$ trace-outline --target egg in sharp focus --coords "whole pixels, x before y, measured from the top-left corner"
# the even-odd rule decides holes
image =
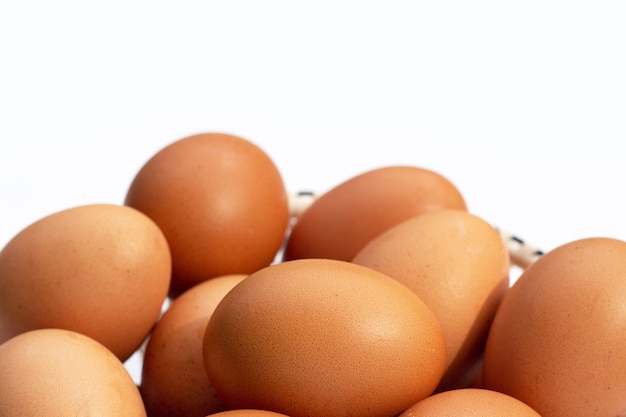
[[[251,274],[227,294],[218,305],[208,322],[203,343],[203,358],[208,375],[220,397],[231,408],[255,408],[287,414],[292,417],[357,415],[362,416],[392,417],[433,392],[444,372],[446,349],[441,325],[425,304],[409,289],[386,275],[365,267],[344,261],[324,259],[300,259],[272,265]]]

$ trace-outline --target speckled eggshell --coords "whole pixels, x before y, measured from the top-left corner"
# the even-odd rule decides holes
[[[247,274],[271,264],[282,245],[289,222],[287,193],[279,170],[268,154],[254,143],[238,136],[222,133],[201,133],[180,139],[161,149],[144,164],[134,178],[126,194],[125,203],[145,213],[159,225],[167,238],[172,252],[173,268],[171,296],[175,296],[199,282],[216,276],[232,274]]]
[[[38,329],[19,334],[0,345],[0,416],[6,417],[42,416],[53,417],[84,416],[119,417],[145,417],[146,413],[140,394],[130,375],[119,360],[111,351],[92,339],[79,333],[60,329]]]
[[[494,319],[488,338],[484,356],[483,381],[485,388],[501,391],[517,398],[531,406],[544,417],[599,417],[626,415],[626,274],[626,242],[611,238],[593,237],[569,242],[545,254],[524,271],[505,296]]]
[[[459,209],[466,210],[466,203],[460,192],[452,182],[438,173],[424,168],[412,166],[386,166],[362,173],[342,183],[323,194],[308,207],[293,226],[282,259],[287,260],[307,258],[326,258],[350,261],[362,247],[379,234],[391,227],[414,216],[430,211],[442,209]]]
[[[148,414],[152,417],[198,417],[226,410],[225,406],[216,393],[208,377],[203,364],[202,343],[205,329],[210,316],[225,294],[247,276],[242,274],[217,277],[202,282],[190,288],[174,299],[155,327],[148,341],[143,359],[141,383],[141,392]]]
[[[463,387],[464,377],[481,357],[489,327],[499,304],[509,286],[507,252],[503,241],[495,228],[480,217],[462,210],[439,210],[422,214],[405,221],[389,229],[370,242],[353,258],[352,262],[377,270],[395,279],[415,292],[433,312],[442,325],[447,345],[447,358],[446,371],[437,391]]]
[[[484,389],[467,388],[452,390],[435,394],[417,403],[402,413],[399,417],[542,417],[528,405],[513,397],[499,392]]]
[[[25,331],[41,328],[62,328],[83,333],[103,344],[124,361],[132,355],[146,338],[159,316],[168,291],[171,274],[171,258],[166,239],[156,224],[142,212],[126,206],[111,204],[92,204],[74,207],[54,213],[38,220],[21,231],[0,251],[0,342]]]
[[[283,413],[293,417],[316,416],[363,416],[392,417],[432,393],[443,373],[445,361],[445,343],[441,326],[433,314],[413,292],[388,276],[368,268],[343,261],[323,259],[303,259],[276,264],[253,273],[227,294],[216,308],[208,323],[203,346],[204,364],[216,390],[226,404],[235,409],[246,408],[262,409]]]

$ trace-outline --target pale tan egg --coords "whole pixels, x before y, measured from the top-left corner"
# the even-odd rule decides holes
[[[146,338],[159,316],[168,291],[171,274],[171,258],[166,239],[157,225],[143,213],[130,207],[112,204],[93,204],[74,207],[54,213],[38,220],[21,231],[0,251],[0,342],[26,331],[41,328],[61,328],[76,331],[91,337],[104,345],[124,361],[134,353]]]
[[[244,279],[247,275],[230,275],[213,278],[202,282],[188,289],[171,302],[152,332],[147,344],[143,359],[141,383],[141,392],[149,417],[198,417],[226,410],[225,406],[215,391],[208,377],[203,363],[202,344],[205,329],[208,321],[215,308],[227,292]]]
[[[55,417],[77,416],[126,417],[146,417],[146,412],[139,391],[130,375],[121,362],[112,352],[96,341],[82,334],[71,331],[58,329],[40,329],[22,333],[0,344],[0,416],[6,417],[42,416]]]
[[[490,324],[499,304],[508,288],[508,259],[507,250],[497,230],[482,218],[463,210],[437,210],[411,218],[389,229],[371,241],[353,258],[352,262],[371,268],[390,276],[410,289],[431,309],[442,325],[446,339],[447,351],[446,370],[437,391],[463,387],[476,371],[475,364],[480,360]]]
[[[372,269],[348,262],[328,259],[301,259],[272,265],[251,274],[227,294],[217,306],[207,325],[203,346],[204,363],[211,381],[223,401],[232,409],[250,408],[267,410],[286,414],[293,417],[316,416],[332,416],[392,417],[433,392],[443,374],[446,350],[441,324],[415,293],[393,279]]]

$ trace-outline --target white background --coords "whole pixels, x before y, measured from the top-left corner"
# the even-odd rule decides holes
[[[432,169],[452,180],[466,198],[470,211],[546,250],[578,238],[602,236],[626,239],[624,181],[626,177],[623,148],[626,135],[626,3],[619,1],[524,2],[296,1],[124,1],[88,2],[62,1],[0,2],[0,247],[29,223],[55,211],[84,203],[103,202],[121,203],[132,178],[146,160],[166,144],[190,134],[215,130],[240,135],[260,145],[276,162],[289,189],[325,190],[365,170],[389,164],[410,164]]]

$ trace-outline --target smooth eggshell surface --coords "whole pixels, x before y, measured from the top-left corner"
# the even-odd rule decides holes
[[[515,398],[505,394],[490,390],[470,388],[456,389],[435,394],[419,402],[402,413],[399,417],[542,417],[529,406]]]
[[[220,275],[237,274],[248,274],[271,263],[281,247],[289,222],[287,193],[280,173],[270,156],[252,142],[238,136],[221,133],[203,133],[182,138],[161,149],[146,162],[136,175],[127,192],[125,203],[145,213],[157,223],[166,236],[172,253],[173,267],[171,295],[175,296],[197,283]]]
[[[216,308],[207,325],[203,348],[204,362],[210,379],[221,398],[232,408],[256,408],[283,413],[293,417],[316,416],[394,416],[416,402],[432,393],[443,373],[445,362],[445,342],[440,323],[426,306],[412,291],[386,275],[362,266],[343,261],[323,259],[302,259],[275,264],[253,273],[229,292]]]
[[[141,386],[142,395],[148,414],[152,417],[199,417],[225,410],[225,406],[216,393],[208,377],[203,364],[202,345],[205,328],[210,317],[217,305],[228,291],[244,279],[247,275],[229,275],[213,278],[195,285],[173,300],[155,327],[148,341],[143,359]]]
[[[85,416],[118,417],[145,417],[146,413],[140,394],[132,378],[117,357],[102,345],[90,338],[79,333],[58,329],[41,329],[22,333],[0,345],[0,416],[6,417],[43,416],[52,417]]]
[[[230,410],[212,414],[213,417],[289,417],[285,415],[280,413],[263,410],[251,409],[240,409],[238,410]]]
[[[439,389],[460,388],[461,379],[481,356],[489,327],[499,304],[508,288],[506,248],[496,229],[480,217],[461,210],[437,210],[411,218],[385,231],[362,249],[351,262],[377,270],[395,279],[416,293],[433,312],[442,325],[447,345],[447,365]]]
[[[626,415],[626,264],[626,241],[600,237],[581,239],[567,243],[545,254],[525,270],[504,297],[492,324],[484,354],[483,381],[485,387],[506,393],[527,403],[545,417],[593,417]]]
[[[60,328],[77,331],[93,338],[104,345],[124,361],[136,351],[149,333],[159,316],[168,291],[171,275],[171,258],[166,239],[156,224],[141,212],[129,207],[111,204],[93,204],[66,209],[38,220],[17,234],[0,252],[0,342],[25,331],[41,328]]]
[[[284,260],[307,258],[326,258],[350,261],[362,247],[379,234],[391,227],[414,216],[433,210],[446,209],[466,209],[466,204],[459,190],[448,179],[437,173],[427,169],[411,166],[387,166],[365,172],[350,179],[323,194],[306,209],[292,228],[283,256]]]

